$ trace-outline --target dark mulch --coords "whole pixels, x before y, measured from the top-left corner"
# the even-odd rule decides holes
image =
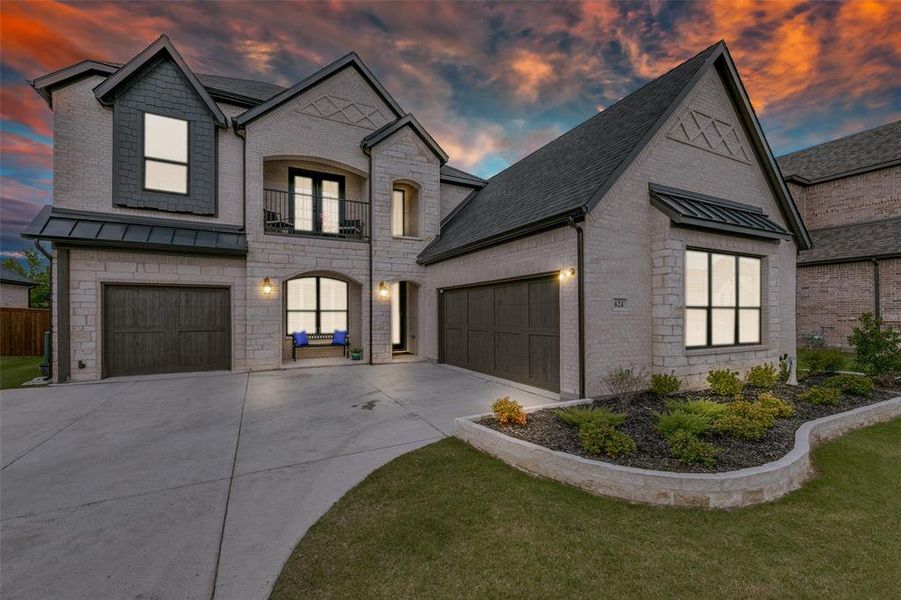
[[[665,411],[664,401],[649,392],[643,393],[625,408],[620,406],[613,399],[596,399],[592,405],[610,408],[628,414],[627,420],[618,429],[632,437],[637,446],[637,452],[629,456],[614,458],[586,454],[580,448],[577,428],[563,424],[555,415],[556,409],[546,409],[530,414],[526,426],[500,426],[492,416],[481,419],[480,424],[514,437],[556,450],[626,466],[667,471],[694,472],[723,472],[761,465],[781,458],[794,447],[794,433],[804,422],[899,396],[899,391],[878,388],[872,398],[866,398],[843,394],[838,406],[814,405],[796,400],[805,389],[822,382],[825,376],[811,376],[797,386],[779,384],[771,392],[791,403],[795,409],[795,416],[778,420],[761,440],[743,440],[721,435],[705,436],[705,440],[714,443],[720,450],[714,468],[684,463],[671,457],[666,443],[655,428],[657,414]],[[709,398],[725,402],[731,399],[713,396],[709,390],[678,393],[670,397],[676,399]],[[754,400],[761,390],[746,387],[744,393],[745,399]]]

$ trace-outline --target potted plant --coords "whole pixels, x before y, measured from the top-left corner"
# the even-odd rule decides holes
[[[350,351],[350,358],[355,361],[362,360],[363,352],[362,348],[352,348]]]

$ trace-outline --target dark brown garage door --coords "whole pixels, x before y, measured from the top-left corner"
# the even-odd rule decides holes
[[[231,348],[229,290],[222,288],[106,285],[104,289],[104,373],[106,377],[128,375],[229,369]]]
[[[555,391],[559,391],[559,281],[553,277],[539,278],[443,290],[441,296],[442,362]]]

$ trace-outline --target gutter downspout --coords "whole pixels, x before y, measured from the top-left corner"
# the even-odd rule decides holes
[[[584,232],[581,226],[577,224],[574,218],[570,217],[567,225],[576,231],[577,251],[577,280],[578,302],[579,358],[579,398],[585,398],[585,335],[584,312]]]
[[[44,249],[39,240],[34,240],[33,245],[44,257],[48,259],[49,265],[49,282],[50,300],[48,313],[50,324],[50,348],[48,368],[49,379],[52,381],[53,376],[53,364],[52,360],[53,352],[52,342],[53,324],[54,305],[53,296],[54,287],[53,282],[53,260],[52,255]]]
[[[368,236],[369,290],[368,298],[369,306],[369,365],[374,364],[373,359],[373,295],[375,292],[373,278],[373,248],[372,250],[373,239],[373,160],[371,152],[367,152],[369,159],[368,188]]]
[[[246,201],[247,184],[246,181],[246,131],[240,130],[236,123],[234,129],[237,136],[242,139],[242,228],[246,235],[246,210],[247,212]]]
[[[874,306],[875,316],[877,320],[881,320],[881,310],[880,287],[880,277],[879,260],[875,258],[871,258],[874,268]]]

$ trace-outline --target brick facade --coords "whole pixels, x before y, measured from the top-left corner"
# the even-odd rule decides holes
[[[801,186],[795,183],[790,184],[790,189],[808,229],[813,230],[828,227],[879,220],[894,217],[901,217],[901,165],[814,184],[810,186]]]

